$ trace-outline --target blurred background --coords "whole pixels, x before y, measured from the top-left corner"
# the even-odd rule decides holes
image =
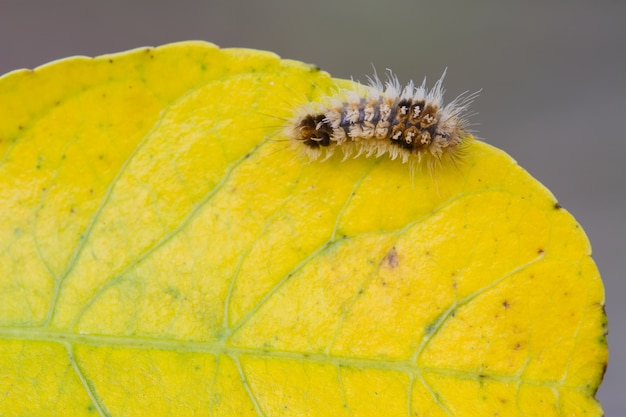
[[[365,80],[375,66],[381,74],[386,67],[394,70],[403,83],[412,78],[419,82],[426,75],[432,84],[447,66],[446,84],[448,101],[465,90],[483,90],[473,109],[479,113],[472,120],[480,138],[510,153],[531,174],[548,187],[583,226],[593,244],[594,257],[604,278],[610,327],[609,343],[611,355],[609,367],[598,396],[608,416],[626,416],[626,128],[626,2],[622,0],[584,0],[506,2],[495,0],[412,1],[408,0],[274,0],[266,1],[116,0],[102,1],[80,0],[0,0],[0,74],[19,68],[34,68],[46,62],[73,55],[96,55],[190,39],[208,40],[222,47],[243,47],[270,50],[284,57],[315,64],[337,77]]]

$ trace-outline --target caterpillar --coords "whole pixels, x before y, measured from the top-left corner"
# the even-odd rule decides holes
[[[386,154],[393,160],[397,159],[404,163],[418,164],[428,158],[431,164],[445,158],[456,159],[458,152],[465,140],[471,138],[468,128],[468,111],[470,103],[477,97],[478,92],[470,94],[466,92],[447,104],[443,105],[443,80],[446,71],[430,90],[426,86],[426,80],[417,88],[412,80],[403,88],[397,77],[389,70],[387,80],[384,84],[377,75],[368,78],[370,83],[364,87],[365,94],[357,92],[358,88],[352,91],[339,91],[336,95],[323,98],[320,102],[306,104],[298,109],[295,116],[288,122],[285,133],[294,147],[299,148],[302,154],[312,161],[329,159],[338,148],[343,152],[344,160],[351,156],[380,157]]]

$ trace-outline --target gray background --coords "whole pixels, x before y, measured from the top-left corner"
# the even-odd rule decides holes
[[[193,39],[209,40],[223,47],[245,47],[271,50],[284,57],[316,64],[336,77],[365,79],[375,65],[379,72],[391,67],[404,83],[411,78],[421,80],[426,74],[433,83],[448,66],[446,85],[449,99],[466,90],[484,89],[473,107],[479,114],[473,118],[480,137],[505,150],[555,194],[563,206],[573,213],[586,230],[594,249],[594,257],[604,278],[610,327],[610,366],[598,395],[608,416],[626,416],[626,281],[624,275],[626,268],[626,159],[626,3],[622,0],[582,0],[505,2],[501,0],[453,1],[350,0],[194,1],[155,0],[129,1],[18,1],[0,0],[0,74],[19,68],[32,68],[52,60],[78,54],[93,56],[137,47]]]

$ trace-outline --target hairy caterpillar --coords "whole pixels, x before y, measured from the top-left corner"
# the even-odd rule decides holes
[[[365,94],[354,91],[343,91],[334,96],[324,98],[320,103],[309,103],[301,107],[287,125],[285,133],[295,147],[311,160],[325,160],[332,156],[338,147],[343,153],[345,159],[351,156],[380,157],[386,154],[393,160],[399,159],[403,163],[418,164],[427,159],[430,165],[446,157],[455,160],[464,141],[471,136],[468,132],[468,108],[478,93],[468,94],[464,93],[448,104],[443,104],[444,89],[442,85],[445,72],[430,90],[426,88],[425,81],[417,88],[412,81],[403,88],[397,78],[389,70],[387,82],[383,83],[376,75],[369,79],[369,85],[365,87]]]

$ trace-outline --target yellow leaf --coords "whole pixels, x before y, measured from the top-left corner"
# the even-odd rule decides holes
[[[207,43],[187,42],[93,58],[72,58],[3,76],[0,86],[0,416],[168,416],[599,416],[603,412],[594,397],[607,361],[602,284],[583,231],[551,194],[504,153],[484,143],[472,141],[463,165],[411,176],[406,165],[385,158],[305,163],[279,133],[295,106],[331,93],[337,84],[348,85],[310,66],[260,51],[218,48]]]

